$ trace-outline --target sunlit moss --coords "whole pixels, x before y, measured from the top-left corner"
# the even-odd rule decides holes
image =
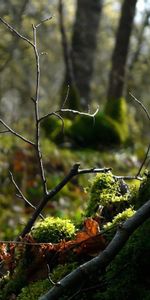
[[[106,230],[105,234],[107,237],[107,239],[111,239],[114,235],[115,231],[116,233],[117,227],[117,226],[121,224],[129,218],[133,216],[135,212],[135,210],[134,209],[130,207],[130,208],[125,209],[122,213],[117,214],[113,219],[112,222],[106,222],[108,223],[103,226],[104,231],[105,230]]]
[[[55,218],[51,217],[47,217],[44,221],[40,221],[33,227],[31,232],[33,237],[39,242],[49,242],[56,243],[64,239],[71,239],[74,235],[75,231],[75,227],[71,221],[67,219],[60,219],[59,217]]]
[[[93,180],[92,181],[89,190],[90,198],[87,207],[86,214],[87,216],[91,216],[96,213],[100,205],[101,206],[107,206],[113,203],[124,201],[127,201],[128,199],[129,194],[128,190],[124,193],[122,193],[121,189],[120,182],[118,179],[114,178],[113,174],[111,172],[104,174],[97,174]]]

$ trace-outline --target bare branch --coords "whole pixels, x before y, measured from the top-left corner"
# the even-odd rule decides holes
[[[3,19],[0,17],[0,21],[13,33],[18,37],[25,41],[26,42],[33,47],[34,47],[34,45],[29,39],[25,37],[21,34],[9,24]]]
[[[148,157],[148,156],[150,149],[150,145],[149,143],[147,150],[143,161],[138,171],[136,176],[139,176],[145,164]]]
[[[52,19],[53,17],[54,16],[49,16],[49,17],[42,20],[41,21],[40,23],[35,26],[37,28],[43,24],[44,23]]]
[[[67,87],[67,90],[65,98],[61,108],[62,110],[64,108],[69,96],[70,88],[69,84]]]
[[[12,172],[9,171],[10,177],[10,178],[12,182],[19,194],[19,196],[18,194],[19,198],[23,199],[27,204],[35,210],[36,208],[23,194],[19,187],[18,186],[13,176]],[[44,218],[42,214],[38,215],[44,220]]]
[[[96,110],[93,114],[82,112],[75,110],[69,109],[65,109],[63,108],[58,111],[59,112],[70,112],[74,114],[82,115],[91,117],[95,117],[99,110],[99,105]]]
[[[43,191],[46,196],[47,192],[47,186],[44,168],[43,163],[42,154],[40,146],[40,133],[39,114],[39,105],[40,87],[40,56],[38,52],[37,45],[37,26],[32,25],[33,31],[34,49],[35,60],[36,62],[36,84],[34,102],[35,120],[35,128],[36,126],[35,133],[35,147],[38,161],[40,173],[41,178],[43,187]]]
[[[134,100],[136,102],[140,105],[146,114],[150,122],[150,115],[148,111],[142,102],[140,101],[130,92],[129,94]]]
[[[15,131],[10,127],[1,119],[0,118],[0,123],[1,123],[7,128],[8,132],[12,132],[11,133],[25,142],[33,146],[35,146],[35,144],[29,140],[27,139],[26,138]]]
[[[68,112],[79,115],[83,115],[94,118],[98,112],[99,111],[99,107],[98,106],[96,110],[93,114],[77,111],[78,110],[66,109],[62,108],[54,112],[51,112],[40,118],[39,121],[40,122],[49,117],[49,116],[56,115],[58,116],[58,113],[63,112]],[[59,116],[60,118],[60,115]]]
[[[27,223],[25,227],[20,235],[17,239],[21,238],[19,237],[24,237],[30,230],[38,216],[46,205],[50,199],[52,199],[67,183],[74,177],[78,175],[90,173],[95,173],[95,169],[96,171],[96,173],[106,173],[110,171],[112,169],[108,168],[98,169],[91,168],[93,169],[85,169],[81,170],[79,169],[80,165],[80,163],[75,163],[69,172],[58,185],[54,188],[46,195],[43,198],[36,209],[33,213],[33,214]]]
[[[96,257],[80,266],[65,277],[59,281],[59,286],[55,285],[49,292],[40,298],[40,300],[58,300],[64,295],[66,291],[74,291],[74,289],[78,289],[82,282],[92,274],[103,272],[103,271],[112,261],[120,251],[134,231],[150,217],[150,199],[130,218],[121,225],[118,229],[113,239],[108,245],[103,252],[102,252]]]
[[[143,103],[136,98],[133,94],[129,93],[134,100],[135,101],[141,106],[145,113],[149,121],[150,121],[150,115],[147,109]],[[148,157],[148,156],[150,149],[150,145],[149,143],[147,150],[143,161],[138,171],[136,176],[139,176],[145,164]]]
[[[117,179],[130,180],[137,180],[141,181],[144,179],[138,175],[140,174],[133,176],[132,175],[130,176],[131,175],[121,176],[113,175],[113,177]]]

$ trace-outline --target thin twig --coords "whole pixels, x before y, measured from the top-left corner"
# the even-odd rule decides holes
[[[43,24],[44,23],[52,19],[53,17],[54,16],[49,16],[49,17],[42,20],[41,21],[40,23],[36,25],[36,29],[37,28]]]
[[[94,118],[98,112],[99,111],[99,107],[97,107],[96,111],[92,114],[84,112],[82,112],[77,110],[67,109],[62,108],[54,112],[51,112],[45,115],[39,119],[39,123],[40,122],[49,117],[53,115],[55,115],[61,112],[69,112],[74,114],[86,116]]]
[[[10,178],[12,182],[19,194],[19,196],[18,194],[19,198],[23,199],[27,204],[35,210],[37,208],[25,197],[20,189],[17,184],[12,173],[12,172],[9,171],[10,177]],[[44,220],[44,218],[42,214],[38,215]]]
[[[150,149],[150,145],[149,143],[147,150],[143,161],[138,171],[136,176],[138,177],[140,174],[145,164],[148,157],[148,156]]]
[[[150,114],[149,112],[143,103],[136,98],[132,93],[129,93],[130,95],[134,100],[135,101],[141,106],[145,113],[149,121],[150,121]],[[141,164],[141,165],[138,171],[136,176],[139,176],[144,166],[148,156],[150,149],[150,144],[149,144],[144,158],[142,163]]]
[[[33,32],[34,48],[34,52],[36,64],[36,83],[34,103],[35,117],[35,128],[36,126],[35,133],[35,139],[37,159],[38,159],[40,173],[43,187],[43,191],[46,196],[47,193],[47,186],[44,168],[43,163],[42,154],[40,144],[40,133],[39,114],[39,105],[40,87],[40,56],[38,52],[37,45],[37,30],[36,32],[37,27],[33,25]]]
[[[138,180],[142,181],[144,179],[138,175],[141,175],[139,174],[138,174],[134,176],[131,175],[130,177],[130,175],[122,176],[113,175],[114,178],[118,179],[131,180]]]
[[[130,92],[129,94],[134,100],[135,101],[140,105],[146,114],[150,122],[150,115],[148,111],[142,102],[140,101]]]
[[[2,130],[4,131],[0,131],[0,134],[7,133],[11,132],[8,130]]]
[[[70,88],[69,84],[67,87],[67,90],[65,98],[61,108],[62,110],[64,108],[69,96]]]
[[[13,33],[20,38],[29,44],[33,47],[34,47],[33,41],[32,43],[28,38],[25,37],[21,34],[9,24],[2,18],[0,16],[0,21]]]
[[[35,144],[26,138],[15,131],[10,127],[1,119],[0,118],[0,123],[2,123],[8,130],[10,132],[14,135],[16,136],[25,142],[33,146],[35,146]]]
[[[84,112],[81,112],[76,110],[68,109],[64,109],[64,108],[59,110],[59,112],[70,112],[74,114],[83,115],[91,117],[95,117],[99,110],[99,107],[97,107],[96,111],[92,114]]]

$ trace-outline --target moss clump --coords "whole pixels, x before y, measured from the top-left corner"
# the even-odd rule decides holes
[[[87,116],[78,116],[72,124],[68,133],[73,140],[78,144],[82,146],[89,146],[91,147],[107,145],[119,145],[125,142],[127,137],[126,133],[118,122],[110,117],[102,113],[98,113],[94,118]]]
[[[100,205],[101,206],[108,207],[109,205],[113,203],[126,201],[128,200],[129,192],[127,188],[124,192],[122,189],[121,183],[118,179],[114,178],[113,174],[110,172],[106,174],[97,174],[93,180],[92,181],[89,189],[90,197],[86,211],[86,216],[90,216],[95,215]]]
[[[123,222],[127,220],[128,218],[132,217],[135,212],[135,210],[132,210],[134,209],[130,207],[126,209],[121,213],[117,214],[113,219],[112,222],[107,222],[103,227],[104,230],[106,230],[106,234],[105,235],[107,236],[107,240],[112,238],[117,229],[117,225],[118,225]]]
[[[56,243],[64,239],[69,240],[67,239],[71,239],[74,235],[75,231],[75,227],[71,221],[67,219],[62,219],[58,217],[56,218],[51,217],[47,217],[44,221],[39,221],[32,229],[31,233],[33,237],[34,238],[39,242],[49,242]]]

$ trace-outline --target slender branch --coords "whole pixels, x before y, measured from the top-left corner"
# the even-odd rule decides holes
[[[150,114],[149,112],[143,103],[136,98],[132,93],[129,93],[130,95],[134,100],[136,102],[141,106],[145,113],[149,121],[150,121]],[[149,144],[144,158],[142,163],[141,164],[141,165],[138,171],[136,176],[139,176],[144,166],[148,156],[150,149],[150,144]]]
[[[59,285],[55,285],[49,292],[40,298],[40,300],[59,300],[66,291],[72,291],[77,290],[83,281],[94,273],[94,274],[98,272],[100,275],[103,271],[112,261],[120,251],[134,231],[150,217],[150,199],[130,218],[121,225],[118,229],[113,239],[108,245],[103,252],[102,252],[96,257],[80,266],[72,272],[65,277],[59,281]]]
[[[61,108],[63,109],[64,108],[69,96],[70,88],[69,84],[67,87],[67,90],[65,98]]]
[[[19,194],[20,198],[24,200],[27,204],[35,210],[36,208],[23,194],[19,187],[18,186],[13,176],[12,172],[9,172],[10,176],[10,178],[17,191]],[[42,214],[38,215],[44,220],[44,218]]]
[[[85,169],[81,170],[79,169],[80,163],[75,163],[69,172],[58,185],[54,188],[46,195],[43,198],[39,204],[31,217],[27,223],[25,227],[18,238],[17,239],[21,238],[19,237],[24,237],[31,229],[35,221],[39,215],[50,199],[51,199],[67,184],[73,177],[81,174],[94,173],[96,169],[96,173],[106,173],[110,171],[112,169],[108,168],[98,169],[91,168],[93,169]]]
[[[43,165],[42,154],[40,146],[40,135],[39,116],[39,105],[40,87],[40,56],[38,52],[37,45],[37,31],[36,33],[37,26],[34,26],[33,24],[33,32],[34,48],[34,52],[36,64],[36,83],[35,98],[34,102],[35,118],[35,128],[36,126],[35,133],[35,140],[36,148],[35,146],[38,161],[41,178],[43,187],[43,191],[46,196],[47,192],[47,187],[45,173]],[[39,23],[38,27],[40,25]]]
[[[7,133],[11,132],[8,130],[2,130],[4,131],[0,131],[0,134]]]
[[[139,176],[145,164],[148,157],[148,156],[150,149],[150,145],[149,143],[147,150],[143,161],[138,171],[136,176]]]
[[[39,121],[40,122],[49,117],[55,114],[55,115],[61,112],[69,112],[74,114],[86,116],[91,117],[93,117],[91,118],[95,117],[99,110],[99,107],[97,107],[96,111],[92,114],[84,112],[81,112],[77,110],[67,109],[62,108],[54,112],[51,112],[40,118]]]
[[[133,99],[133,100],[139,104],[142,108],[146,114],[150,122],[150,115],[148,111],[142,102],[140,101],[130,92],[129,94]]]
[[[138,180],[142,181],[144,179],[138,175],[140,174],[138,174],[134,176],[127,175],[125,176],[121,176],[113,175],[114,178],[118,179],[131,180]]]
[[[63,108],[58,111],[60,112],[70,112],[74,114],[83,115],[91,117],[95,117],[99,110],[99,108],[98,106],[96,110],[93,114],[77,111],[78,110],[66,109]]]
[[[52,19],[53,17],[54,16],[49,16],[49,17],[42,20],[41,21],[40,23],[36,25],[36,29],[37,28],[43,24],[44,23]]]
[[[27,38],[25,37],[21,34],[9,24],[2,18],[0,16],[0,21],[13,33],[18,37],[20,38],[26,42],[34,48],[34,46],[33,42],[32,42]]]
[[[12,133],[12,134],[16,136],[25,142],[33,146],[35,146],[35,144],[26,138],[15,131],[10,127],[1,119],[0,120],[0,124],[1,122],[4,126],[5,127],[6,127],[8,131]]]

